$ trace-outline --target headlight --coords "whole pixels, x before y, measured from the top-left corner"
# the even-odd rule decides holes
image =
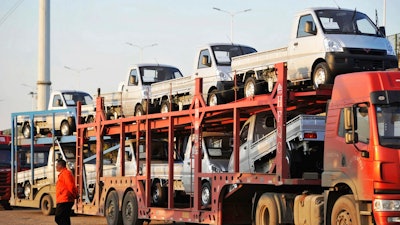
[[[343,48],[339,42],[337,41],[326,38],[324,40],[324,44],[326,52],[343,52]]]
[[[221,71],[217,71],[218,76],[219,74],[220,80],[225,81],[230,81],[232,80],[231,76],[227,73]]]
[[[396,55],[394,50],[392,46],[389,41],[386,41],[386,45],[387,55]]]
[[[400,211],[400,200],[385,200],[378,199],[374,200],[374,211],[380,212],[385,211]]]

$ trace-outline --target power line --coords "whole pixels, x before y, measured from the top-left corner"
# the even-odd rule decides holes
[[[24,0],[18,0],[7,12],[0,20],[0,26],[12,15],[17,8],[21,5]]]

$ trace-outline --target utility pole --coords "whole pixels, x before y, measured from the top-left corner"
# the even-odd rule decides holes
[[[45,110],[49,100],[50,88],[51,84],[50,77],[50,0],[39,0],[39,21],[38,60],[38,69],[37,92],[37,110]]]

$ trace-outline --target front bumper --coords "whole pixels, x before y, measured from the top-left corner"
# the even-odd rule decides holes
[[[400,224],[400,211],[375,211],[374,209],[373,213],[375,224],[384,225],[389,225]],[[400,200],[400,195],[398,194],[386,194],[382,195],[376,195],[375,194],[374,199],[391,200]]]
[[[398,60],[396,56],[384,55],[381,53],[376,53],[370,49],[370,54],[365,50],[344,49],[344,52],[334,52],[326,53],[325,59],[331,71],[333,76],[340,74],[355,72],[384,70],[392,68],[398,68]]]
[[[234,81],[218,81],[217,83],[217,87],[219,94],[222,99],[222,100],[224,103],[228,103],[234,101],[235,99],[235,94],[236,96],[237,94],[236,99],[239,99],[243,97],[239,95],[244,91],[240,91],[240,89],[238,88],[235,93],[234,85]],[[239,87],[239,84],[238,85]]]

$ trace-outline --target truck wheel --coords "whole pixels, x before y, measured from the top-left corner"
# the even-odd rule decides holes
[[[159,181],[155,181],[152,186],[151,194],[152,198],[152,203],[157,206],[163,205],[165,203],[165,199],[166,199],[164,191]]]
[[[95,116],[88,116],[86,123],[94,123],[95,122],[94,117]]]
[[[50,195],[46,195],[42,198],[41,202],[40,207],[41,205],[41,210],[42,214],[46,216],[53,215],[55,212],[54,204]]]
[[[137,199],[133,191],[129,191],[125,196],[123,201],[122,210],[122,216],[123,224],[136,225],[141,225],[143,224],[143,220],[138,219],[138,206]]]
[[[30,196],[31,194],[31,186],[29,182],[26,182],[24,186],[24,195],[27,200]]]
[[[170,104],[168,100],[164,100],[161,105],[160,109],[160,113],[165,113],[170,112]]]
[[[142,105],[140,104],[136,106],[135,109],[134,116],[140,116],[145,115],[145,112]]]
[[[259,85],[257,85],[257,82],[255,78],[253,77],[248,77],[245,82],[244,87],[244,96],[246,97],[250,97],[259,94],[260,90]]]
[[[335,203],[332,210],[331,220],[331,224],[358,224],[357,214],[354,197],[351,195],[344,195],[339,198]]]
[[[207,181],[202,184],[201,193],[201,202],[202,206],[207,207],[211,204],[211,186],[210,182]]]
[[[72,134],[70,125],[69,125],[68,121],[64,121],[61,123],[60,130],[62,136],[67,136]]]
[[[121,225],[122,223],[122,215],[120,211],[119,210],[118,195],[116,191],[111,191],[108,195],[106,200],[105,209],[105,215],[107,220],[107,224],[110,225]]]
[[[322,62],[318,64],[317,65],[314,70],[312,78],[314,87],[317,88],[322,84],[329,84],[332,82],[331,79],[331,73],[329,68],[326,62]]]
[[[278,212],[276,203],[272,194],[264,193],[260,198],[257,204],[256,212],[255,217],[255,225],[274,225],[278,224]]]
[[[222,102],[221,98],[218,93],[218,90],[215,89],[213,90],[208,94],[207,103],[208,106],[213,106],[221,104]]]
[[[22,128],[22,131],[21,131],[23,135],[24,138],[30,138],[31,136],[31,127],[29,123],[25,123]]]

